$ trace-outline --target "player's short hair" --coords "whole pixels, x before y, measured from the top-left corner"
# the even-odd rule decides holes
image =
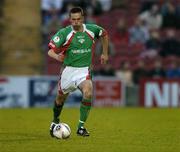
[[[82,16],[84,16],[84,12],[82,8],[80,7],[74,7],[70,10],[69,15],[70,17],[72,13],[81,13]]]

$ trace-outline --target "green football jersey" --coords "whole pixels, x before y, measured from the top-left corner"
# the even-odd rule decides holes
[[[72,26],[68,26],[64,28],[59,30],[52,38],[49,44],[49,47],[55,51],[57,53],[63,53],[65,56],[64,61],[64,65],[68,66],[77,67],[88,67],[92,64],[93,49],[95,42],[96,39],[108,33],[101,27],[97,25],[93,24],[83,24],[83,32],[77,32],[73,30]]]

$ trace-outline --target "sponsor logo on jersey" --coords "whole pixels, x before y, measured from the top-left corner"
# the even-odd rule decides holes
[[[53,39],[54,42],[57,43],[61,40],[60,39],[58,36],[55,36]]]
[[[91,49],[80,49],[76,50],[72,50],[72,53],[77,54],[82,53],[80,54],[91,52]]]
[[[77,41],[81,43],[81,44],[84,43],[85,39],[80,39]]]
[[[78,39],[81,39],[85,37],[82,35],[77,36]]]

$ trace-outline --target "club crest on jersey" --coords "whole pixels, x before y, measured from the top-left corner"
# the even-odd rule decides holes
[[[55,43],[59,42],[60,40],[61,39],[57,36],[55,36],[53,40]]]
[[[81,44],[84,43],[85,39],[80,39],[77,41],[81,43]]]

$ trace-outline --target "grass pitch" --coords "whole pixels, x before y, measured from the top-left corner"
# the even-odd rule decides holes
[[[47,109],[0,109],[0,151],[3,152],[71,152],[176,152],[180,151],[180,109],[153,109],[131,108],[93,108],[87,123],[87,127],[91,134],[91,136],[85,138],[76,136],[76,128],[79,115],[79,108],[64,108],[62,114],[62,121],[66,123],[71,127],[72,133],[70,138],[66,140],[58,140],[49,136],[49,127],[52,116],[51,108]]]

